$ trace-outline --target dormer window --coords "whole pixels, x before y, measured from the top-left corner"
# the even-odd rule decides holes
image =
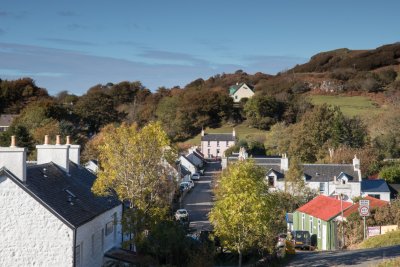
[[[269,176],[267,177],[268,179],[268,186],[273,187],[274,187],[274,183],[275,177],[273,176]]]

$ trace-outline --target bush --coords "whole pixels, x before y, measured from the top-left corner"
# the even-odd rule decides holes
[[[391,165],[393,166],[389,166],[385,167],[380,171],[379,176],[387,181],[387,182],[392,183],[400,183],[400,165]]]

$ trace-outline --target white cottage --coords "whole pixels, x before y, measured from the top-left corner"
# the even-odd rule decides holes
[[[247,98],[247,99],[252,97],[254,94],[254,88],[251,86],[245,83],[237,83],[237,84],[230,87],[229,90],[229,95],[234,99],[232,100],[236,103],[240,102],[241,99]]]
[[[50,145],[45,137],[45,144],[37,146],[37,164],[28,167],[26,163],[26,148],[15,147],[15,138],[10,147],[0,147],[0,201],[1,205],[0,214],[1,221],[0,228],[0,266],[96,266],[102,266],[104,253],[120,245],[122,240],[122,231],[119,223],[122,215],[122,203],[112,197],[97,197],[90,191],[96,177],[93,173],[79,165],[79,146],[69,144],[61,145],[58,136],[56,145]]]
[[[229,148],[235,145],[236,141],[236,133],[234,128],[232,133],[225,133],[209,134],[202,130],[201,135],[201,152],[205,158],[220,158],[225,156],[225,151]]]

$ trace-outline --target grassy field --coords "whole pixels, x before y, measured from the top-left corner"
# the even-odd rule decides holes
[[[358,245],[358,248],[362,249],[369,248],[374,248],[398,245],[400,244],[400,230],[397,231],[389,232],[383,235],[380,235],[369,238],[364,241]]]
[[[400,258],[396,258],[392,259],[386,260],[380,263],[377,267],[396,267],[400,266]]]
[[[205,131],[207,133],[232,133],[232,129],[235,128],[236,134],[237,135],[239,139],[260,138],[264,138],[267,131],[263,131],[255,128],[251,128],[244,124],[240,124],[235,126],[229,125],[223,125],[222,127],[218,128],[206,128]],[[197,136],[184,142],[185,144],[200,145],[201,135],[202,134],[198,134]]]
[[[334,105],[339,106],[342,112],[346,115],[351,117],[357,115],[362,116],[360,117],[374,115],[382,112],[382,108],[376,103],[367,97],[361,96],[340,96],[318,95],[311,95],[310,98],[312,103],[316,105],[321,105],[325,103],[330,105]]]

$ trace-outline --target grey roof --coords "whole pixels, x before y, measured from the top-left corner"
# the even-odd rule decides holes
[[[390,192],[390,190],[385,180],[381,179],[377,179],[375,180],[362,180],[361,183],[361,191],[364,192]]]
[[[397,197],[399,195],[400,191],[400,184],[389,184],[389,188],[391,192],[391,198],[393,199]]]
[[[9,127],[14,119],[15,118],[19,115],[9,114],[3,114],[1,115],[0,116],[0,126],[4,126]]]
[[[96,196],[91,192],[91,188],[96,178],[96,176],[85,168],[78,166],[70,161],[70,173],[68,174],[53,163],[49,163],[27,167],[27,179],[24,187],[48,206],[55,213],[74,227],[78,227],[82,225],[108,210],[122,204],[116,197],[102,197]]]
[[[227,134],[227,133],[223,134],[205,134],[205,135],[201,137],[201,141],[234,141],[236,140],[235,136],[232,135],[232,133]]]
[[[248,158],[254,160],[256,165],[260,166],[267,165],[267,166],[272,165],[280,166],[281,164],[281,158],[279,157],[272,157],[264,156],[266,157],[261,156],[257,156],[253,157],[251,156]],[[228,162],[234,162],[238,160],[238,154],[236,154],[233,156],[228,157]]]
[[[197,166],[186,156],[182,154],[181,157],[185,158],[193,167],[197,168]]]
[[[326,182],[334,180],[334,176],[338,177],[342,173],[348,177],[348,182],[359,182],[358,172],[354,170],[354,166],[351,164],[303,164],[304,172],[305,178],[306,176],[306,181],[311,182]]]
[[[272,172],[276,174],[277,178],[277,180],[282,180],[284,179],[284,175],[283,171],[279,168],[275,166],[272,166],[267,172],[267,176],[268,174],[268,173]]]

